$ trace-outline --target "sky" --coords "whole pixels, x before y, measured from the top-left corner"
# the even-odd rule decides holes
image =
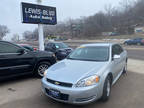
[[[93,15],[98,12],[100,11],[104,11],[105,7],[105,6],[110,4],[113,6],[118,6],[121,0],[43,0],[42,5],[51,6],[53,6],[57,8],[57,18],[58,22],[60,21],[64,21],[70,18],[74,19],[79,18],[84,16],[88,16]],[[23,24],[21,21],[21,14],[20,3],[23,2],[32,3],[36,3],[36,0],[1,0],[0,7],[0,25],[7,25],[10,30],[10,32],[5,39],[8,40],[16,33],[22,36],[22,33],[27,30],[34,30],[37,26],[37,24]]]

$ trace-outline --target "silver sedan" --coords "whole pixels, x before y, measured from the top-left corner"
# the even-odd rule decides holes
[[[103,101],[107,101],[109,98],[111,90],[111,86],[115,83],[122,74],[122,73],[126,73],[127,67],[127,53],[119,44],[107,43],[99,43],[97,44],[86,44],[81,46],[75,50],[65,59],[57,63],[52,66],[47,70],[46,69],[44,77],[42,80],[42,89],[45,94],[49,97],[53,99],[58,101],[63,102],[74,104],[85,104],[96,101],[96,100],[100,99]]]

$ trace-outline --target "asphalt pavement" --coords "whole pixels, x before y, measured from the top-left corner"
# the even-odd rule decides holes
[[[133,59],[144,60],[144,49],[138,49],[140,50],[134,49],[127,49],[128,55],[128,57]]]

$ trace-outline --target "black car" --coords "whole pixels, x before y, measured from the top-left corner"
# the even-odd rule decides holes
[[[45,70],[48,69],[49,66],[54,64],[55,62],[56,64],[56,59],[53,53],[52,52],[38,51],[31,51],[27,50],[22,47],[12,43],[4,41],[0,41],[0,79],[3,79],[7,77],[11,77],[21,75],[30,74],[34,74],[38,76],[42,77]]]
[[[65,58],[71,53],[73,49],[69,47],[64,43],[60,42],[50,42],[46,44],[45,45],[45,51],[49,51],[54,52],[58,60],[61,60]]]

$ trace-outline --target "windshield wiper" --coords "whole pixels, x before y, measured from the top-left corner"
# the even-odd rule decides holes
[[[74,60],[87,61],[96,61],[103,62],[107,60],[96,60],[84,59],[80,59],[72,58],[68,58],[66,59]]]
[[[76,60],[78,59],[68,57],[67,59]]]

